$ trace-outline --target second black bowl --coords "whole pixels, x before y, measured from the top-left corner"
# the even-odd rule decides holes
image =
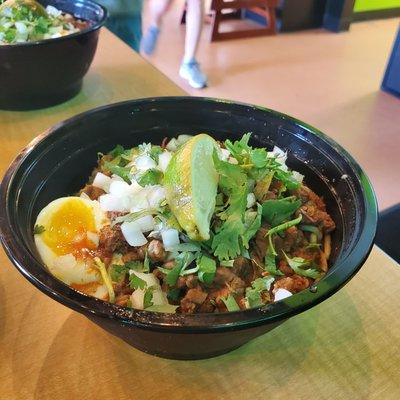
[[[368,179],[358,165],[344,149],[315,129],[291,117],[263,108],[213,99],[180,97],[135,100],[91,110],[57,125],[30,144],[11,165],[1,185],[0,202],[0,231],[4,247],[11,260],[24,276],[47,295],[83,314],[108,331],[143,351],[164,357],[185,359],[211,357],[231,350],[268,331],[290,317],[312,307],[330,296],[346,283],[360,268],[370,251],[376,229],[377,209],[374,194]],[[336,222],[337,228],[333,235],[333,265],[326,276],[311,288],[274,304],[239,312],[215,314],[162,314],[123,308],[79,293],[52,276],[42,264],[36,250],[33,238],[33,224],[40,210],[55,198],[76,193],[85,183],[97,162],[97,152],[109,152],[117,144],[131,147],[145,142],[160,143],[165,136],[174,137],[181,133],[194,134],[205,131],[218,139],[237,139],[247,132],[253,132],[252,141],[254,145],[270,148],[275,144],[289,152],[288,165],[303,174],[308,185],[325,198],[329,212]]]
[[[76,95],[80,91],[83,78],[90,66],[96,51],[98,41],[99,29],[105,22],[107,13],[103,7],[89,0],[39,0],[43,6],[51,5],[76,17],[91,22],[90,27],[80,32],[58,38],[44,40],[40,41],[6,45],[0,45],[0,109],[13,110],[26,110],[46,107],[58,104],[67,100]]]

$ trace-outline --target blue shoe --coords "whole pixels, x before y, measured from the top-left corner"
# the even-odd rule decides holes
[[[194,60],[188,63],[182,63],[179,72],[179,74],[183,79],[187,80],[190,85],[191,86],[196,89],[200,89],[207,86],[207,76],[201,71],[199,63]]]
[[[158,37],[160,32],[159,28],[155,27],[156,26],[151,26],[143,37],[141,43],[141,48],[143,52],[147,55],[151,55],[154,51],[156,46]]]

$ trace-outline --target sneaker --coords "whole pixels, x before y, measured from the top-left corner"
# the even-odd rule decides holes
[[[151,55],[154,51],[157,43],[157,41],[160,31],[156,26],[151,26],[143,37],[141,43],[141,48],[143,52],[147,55]]]
[[[179,75],[184,79],[187,80],[190,85],[191,86],[196,89],[200,89],[207,86],[207,76],[201,71],[200,66],[198,62],[194,60],[194,61],[187,63],[182,63],[179,71]]]

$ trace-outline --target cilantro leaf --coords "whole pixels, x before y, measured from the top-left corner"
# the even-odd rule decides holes
[[[133,272],[130,276],[129,279],[129,284],[130,288],[135,289],[143,289],[147,287],[146,281],[145,281],[139,277]]]
[[[137,182],[138,182],[140,186],[144,187],[150,185],[156,185],[162,182],[163,174],[160,170],[156,169],[149,169],[137,178]]]
[[[250,225],[246,230],[242,236],[242,241],[245,248],[248,249],[249,247],[249,242],[253,236],[254,236],[261,226],[262,209],[261,205],[257,203],[257,213],[255,217]]]
[[[248,308],[257,307],[263,305],[264,303],[260,294],[265,291],[269,291],[271,286],[275,279],[275,278],[271,276],[266,276],[268,277],[258,278],[252,282],[252,287],[246,288],[246,301]]]
[[[34,234],[43,234],[41,233],[45,232],[45,227],[41,225],[35,225],[34,228]]]
[[[216,270],[216,264],[215,260],[211,258],[204,255],[202,255],[197,261],[197,265],[199,268],[198,273],[198,277],[200,281],[207,284],[211,284],[213,281],[215,276]]]
[[[114,264],[110,266],[109,270],[109,274],[113,282],[121,282],[125,277],[129,270],[126,266],[127,265],[120,265]]]
[[[276,261],[276,257],[270,249],[269,249],[264,259],[265,270],[269,273],[274,276],[283,276],[284,274],[277,268]]]
[[[252,308],[261,306],[264,304],[261,297],[261,293],[257,291],[252,288],[246,288],[246,295],[245,297],[247,308]]]
[[[219,185],[220,190],[228,197],[228,207],[218,215],[223,222],[221,227],[218,228],[212,240],[211,247],[215,256],[222,260],[232,259],[241,253],[241,244],[238,240],[245,231],[244,218],[247,202],[247,177],[240,166],[228,163],[219,159],[215,151],[213,157],[215,167],[220,176]]]
[[[290,217],[301,205],[301,200],[296,200],[295,196],[291,196],[286,198],[280,199],[273,199],[265,201],[262,205],[262,215],[266,220],[272,227],[276,226],[280,224]]]
[[[179,298],[181,293],[181,289],[179,288],[172,288],[168,290],[167,294],[167,298],[170,300],[174,302],[178,301]]]
[[[154,287],[152,286],[145,289],[145,290],[143,302],[143,307],[144,309],[148,309],[149,307],[153,306],[153,295]]]
[[[124,167],[117,165],[114,163],[107,161],[105,162],[104,163],[104,168],[113,174],[114,174],[122,178],[125,182],[130,183],[131,183],[130,176],[130,168],[128,167]]]
[[[127,270],[133,270],[139,272],[146,272],[144,267],[143,262],[139,261],[140,260],[136,260],[134,261],[130,261],[128,262],[124,265]]]
[[[258,291],[261,292],[266,290],[269,291],[272,284],[275,280],[275,278],[271,276],[266,276],[268,277],[258,278],[252,282],[252,285],[253,289]]]
[[[160,154],[164,152],[163,151],[161,147],[156,145],[152,145],[151,149],[149,153],[149,156],[158,163],[159,157]]]
[[[300,187],[301,183],[294,178],[292,172],[290,171],[285,171],[281,169],[277,169],[275,172],[275,177],[279,180],[283,182],[287,189],[292,190],[297,189]]]
[[[310,268],[308,269],[303,269],[305,268],[309,266],[310,266],[311,261],[305,259],[300,257],[295,257],[291,258],[284,252],[283,252],[287,261],[289,265],[297,275],[299,275],[307,277],[312,279],[316,279],[320,277],[320,273],[318,270]]]
[[[227,308],[228,311],[240,311],[240,308],[236,301],[234,297],[231,294],[225,298],[221,297],[221,299],[224,303]]]
[[[126,151],[124,147],[123,146],[118,144],[115,148],[108,153],[113,159],[124,154],[125,154]]]

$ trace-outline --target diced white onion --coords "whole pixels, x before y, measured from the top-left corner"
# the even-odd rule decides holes
[[[110,194],[120,197],[128,196],[132,193],[132,189],[130,185],[126,182],[124,181],[120,181],[112,180],[110,184],[109,189]]]
[[[165,151],[159,155],[158,164],[159,169],[164,173],[172,157],[172,155],[169,151]]]
[[[140,289],[136,289],[132,294],[130,298],[131,302],[133,308],[141,310],[143,310],[144,307],[143,306],[144,300],[145,290]]]
[[[303,175],[296,171],[292,171],[292,175],[294,179],[298,181],[300,183],[302,183],[303,179],[304,179],[304,175]]]
[[[147,197],[147,192],[146,190],[142,190],[142,191],[132,196],[130,202],[131,206],[130,210],[131,212],[135,212],[145,210],[149,208],[149,203]]]
[[[154,220],[152,216],[151,215],[147,215],[137,219],[135,221],[140,227],[140,228],[143,233],[152,231],[154,228]]]
[[[166,147],[167,150],[172,151],[176,151],[179,144],[175,138],[172,138],[168,143]]]
[[[226,148],[221,148],[220,151],[220,159],[224,161],[227,161],[229,158],[231,154],[230,154],[229,150],[225,149]]]
[[[285,164],[285,163],[287,159],[287,152],[283,151],[283,150],[276,146],[275,145],[272,151],[267,153],[268,157],[275,157],[277,162],[278,162],[281,164]]]
[[[101,209],[104,211],[111,211],[126,212],[130,210],[129,199],[125,198],[121,198],[111,194],[104,194],[99,197],[99,201]]]
[[[152,188],[148,190],[147,198],[149,203],[150,208],[157,208],[160,204],[166,197],[166,192],[165,188],[159,185],[157,185],[152,187]]]
[[[289,297],[292,296],[292,293],[286,289],[280,288],[278,289],[277,289],[274,295],[274,301],[279,301]]]
[[[161,231],[162,240],[164,245],[164,247],[167,251],[174,246],[178,245],[180,243],[179,238],[179,232],[175,229],[170,228],[172,229],[165,229]]]
[[[80,198],[87,199],[87,200],[91,200],[89,196],[84,192],[83,191],[80,195]]]
[[[112,181],[110,177],[100,172],[98,172],[95,177],[93,181],[93,186],[100,188],[107,192],[109,192],[110,186]]]
[[[16,23],[15,21],[15,27],[18,33],[23,34],[27,33],[27,26],[22,22],[17,21]]]
[[[247,196],[247,208],[250,208],[254,206],[256,202],[256,199],[254,193],[249,193]]]
[[[125,222],[121,224],[121,230],[124,237],[130,246],[135,246],[133,247],[141,246],[147,243],[147,240],[143,234],[141,230],[139,225],[135,222]]]
[[[139,278],[146,282],[147,288],[152,287],[154,288],[153,293],[152,299],[153,305],[163,305],[168,303],[166,295],[162,291],[159,281],[152,273],[144,273],[130,270],[130,274],[135,274]],[[144,299],[145,289],[136,289],[131,296],[132,307],[138,309],[143,309],[144,307],[143,303]]]
[[[238,163],[239,162],[235,159],[237,158],[231,157],[229,157],[228,160],[229,163],[237,165]]]
[[[162,290],[160,286],[158,286],[158,288],[153,291],[153,297],[152,299],[153,305],[161,305],[168,304],[167,296],[166,295]]]
[[[145,155],[141,155],[136,158],[135,161],[136,168],[141,171],[146,171],[153,168],[156,168],[156,162],[149,156]]]
[[[87,237],[97,248],[99,244],[99,235],[93,232],[87,232]]]
[[[56,7],[49,5],[46,8],[46,12],[50,15],[56,17],[57,17],[61,15],[62,11],[57,9]]]

